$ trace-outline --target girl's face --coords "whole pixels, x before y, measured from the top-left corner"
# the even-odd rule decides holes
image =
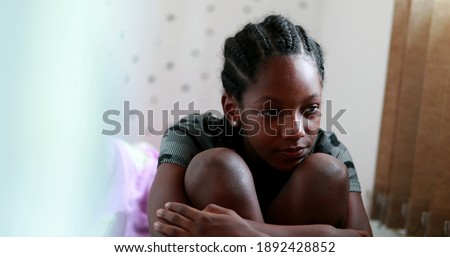
[[[322,84],[317,69],[311,60],[306,59],[298,54],[290,56],[278,56],[270,58],[262,64],[256,78],[256,82],[250,85],[243,95],[241,104],[239,108],[240,114],[241,131],[244,135],[243,138],[245,151],[254,162],[263,160],[273,168],[280,171],[289,172],[293,170],[311,151],[316,139],[320,124],[320,107],[322,91]]]

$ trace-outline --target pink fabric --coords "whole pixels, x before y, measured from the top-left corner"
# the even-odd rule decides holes
[[[130,237],[149,236],[148,222],[146,209],[147,203],[147,194],[153,181],[156,171],[159,152],[156,148],[146,143],[132,144],[119,139],[113,141],[113,163],[111,181],[112,186],[110,195],[108,211],[114,216],[113,223],[113,229],[110,234],[112,236],[125,236]]]

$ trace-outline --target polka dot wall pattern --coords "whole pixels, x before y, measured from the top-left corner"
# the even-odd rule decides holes
[[[110,53],[110,62],[118,62],[119,69],[112,76],[119,77],[123,87],[121,101],[130,101],[130,108],[140,110],[144,113],[152,110],[153,116],[151,121],[146,120],[145,127],[152,126],[163,130],[175,122],[174,117],[169,117],[168,124],[163,124],[163,110],[172,110],[178,101],[181,109],[188,109],[189,103],[194,102],[195,111],[202,112],[213,109],[221,112],[220,98],[222,91],[220,76],[222,65],[222,52],[225,39],[250,21],[260,21],[266,14],[277,13],[285,15],[313,31],[317,29],[317,18],[321,0],[287,0],[283,1],[269,0],[232,0],[226,1],[204,0],[163,0],[141,1],[105,0],[105,7],[115,20],[116,28],[115,36],[106,39],[104,50]],[[160,136],[148,133],[144,136],[137,135],[139,123],[138,119],[132,119],[131,124],[131,135],[126,138],[132,141],[146,140],[159,147]]]

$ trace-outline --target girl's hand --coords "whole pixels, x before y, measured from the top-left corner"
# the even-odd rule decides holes
[[[165,203],[165,209],[158,209],[156,215],[164,222],[158,221],[153,224],[154,229],[167,236],[216,236],[220,237],[225,236],[266,236],[266,235],[254,229],[241,217],[233,210],[224,208],[214,204],[210,204],[202,210],[198,210],[185,204],[173,202]]]

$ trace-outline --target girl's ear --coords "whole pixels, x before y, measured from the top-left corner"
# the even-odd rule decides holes
[[[221,100],[224,114],[226,118],[232,126],[236,126],[239,124],[240,120],[240,115],[239,106],[234,96],[229,95],[228,93],[224,93]]]

